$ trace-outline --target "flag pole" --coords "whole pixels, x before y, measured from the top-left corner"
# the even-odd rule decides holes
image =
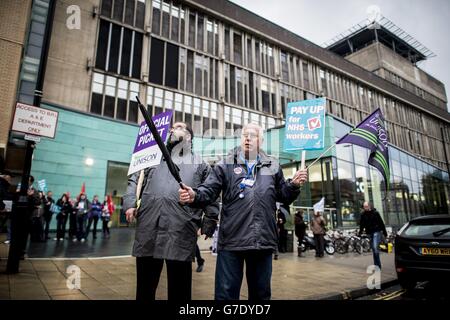
[[[336,142],[332,145],[317,158],[305,169],[307,170],[319,160],[330,150],[334,147],[336,146]],[[355,130],[356,128],[356,126],[354,126],[345,136],[349,134]]]
[[[333,145],[332,145],[317,158],[305,169],[307,170],[318,161],[330,150],[337,145],[336,144],[335,142]]]
[[[301,163],[300,170],[303,170],[305,168],[305,164],[306,150],[302,150],[301,159]]]

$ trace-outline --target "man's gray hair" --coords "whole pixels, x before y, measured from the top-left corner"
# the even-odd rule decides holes
[[[257,125],[259,124],[252,123],[248,123],[243,126],[242,131],[244,131],[246,129],[252,128],[257,130],[260,140],[262,140],[264,136],[264,131],[261,126]]]

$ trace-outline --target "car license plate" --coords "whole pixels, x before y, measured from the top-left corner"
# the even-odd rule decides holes
[[[423,247],[420,251],[422,255],[429,255],[450,256],[450,248],[430,248]]]

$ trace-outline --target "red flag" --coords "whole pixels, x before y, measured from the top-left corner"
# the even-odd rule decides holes
[[[85,194],[86,193],[85,188],[85,182],[83,182],[81,189],[80,194],[83,193]]]
[[[108,194],[107,199],[108,210],[111,216],[112,216],[113,213],[115,209],[114,203],[113,203],[111,195],[109,195]]]

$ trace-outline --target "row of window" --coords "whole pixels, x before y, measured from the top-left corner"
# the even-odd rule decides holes
[[[237,130],[243,126],[248,121],[259,124],[265,129],[271,128],[275,126],[276,122],[275,118],[226,106],[224,111],[220,111],[217,103],[180,93],[151,86],[147,86],[147,104],[149,113],[153,115],[160,113],[168,109],[174,110],[174,121],[182,121],[191,125],[195,135],[202,136],[224,135],[224,132],[219,132],[219,122],[223,118],[225,130]],[[138,123],[138,105],[135,97],[139,95],[139,83],[116,78],[111,76],[98,73],[94,73],[92,82],[91,111],[92,113],[120,120],[134,123]]]
[[[384,70],[386,75],[386,79],[398,86],[424,99],[446,110],[446,103],[440,99],[424,90],[418,87],[412,83],[393,73],[385,69]]]
[[[90,111],[95,114],[120,120],[137,123],[138,119],[138,104],[136,98],[139,94],[139,83],[116,78],[111,76],[107,76],[98,73],[94,73],[93,76],[92,88],[91,107]]]

